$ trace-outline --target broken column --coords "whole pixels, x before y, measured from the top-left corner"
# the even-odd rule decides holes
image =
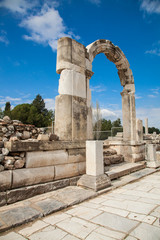
[[[136,139],[138,142],[142,142],[143,140],[143,124],[142,120],[138,119],[136,119]]]
[[[145,133],[147,136],[148,132],[148,118],[145,118]]]
[[[86,174],[81,177],[78,182],[77,185],[83,187],[91,189],[95,191],[99,191],[100,190],[108,187],[111,185],[110,178],[105,174],[104,173],[103,151],[103,141],[86,141]]]

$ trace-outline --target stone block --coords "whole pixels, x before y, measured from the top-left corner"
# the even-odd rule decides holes
[[[68,95],[60,95],[56,97],[55,106],[55,128],[54,130],[55,134],[59,136],[60,140],[72,140],[72,96]]]
[[[68,153],[64,150],[57,150],[55,151],[45,151],[27,152],[26,155],[26,168],[35,168],[40,167],[53,166],[58,164],[58,165],[62,164],[66,164],[68,161]]]
[[[42,184],[39,184],[31,186],[24,187],[7,191],[7,204],[15,203],[15,202],[27,199],[37,195],[52,191],[57,189],[67,187],[65,186],[73,185],[70,183],[75,182],[77,182],[76,179],[72,178],[74,179],[70,178],[72,179],[63,179],[55,181]]]
[[[45,134],[39,134],[37,138],[37,140],[42,141],[49,141],[49,135]]]
[[[94,190],[94,191],[98,191],[108,187],[111,186],[110,178],[105,174],[100,175],[96,176],[86,175],[86,174],[82,176],[79,180],[77,184],[79,186]]]
[[[67,178],[80,175],[79,170],[79,163],[70,163],[72,164],[59,165],[55,166],[55,179],[58,179]]]
[[[143,140],[143,124],[142,120],[138,119],[136,119],[136,139],[138,142],[142,142]]]
[[[85,48],[83,45],[72,39],[67,37],[64,37],[58,40],[57,55],[57,64],[56,69],[57,73],[61,73],[62,70],[68,68],[68,64],[72,64],[81,68],[85,69]],[[72,67],[69,68],[72,69]]]
[[[3,206],[7,204],[6,192],[0,192],[0,206]]]
[[[12,171],[9,170],[7,171],[0,172],[0,191],[6,190],[11,188],[12,178]]]
[[[28,141],[10,142],[5,142],[5,146],[9,149],[10,152],[23,152],[40,151],[50,151],[54,150],[71,149],[85,149],[85,141],[51,141],[47,142],[43,141],[37,141],[37,140],[32,142]]]
[[[86,173],[87,175],[96,176],[104,174],[104,170],[103,155],[103,141],[86,141]]]
[[[85,75],[72,70],[66,69],[62,71],[61,74],[59,82],[59,94],[66,94],[74,96],[83,97],[81,98],[86,98],[86,79]]]
[[[78,168],[79,166],[79,174],[81,174],[81,175],[86,173],[86,162],[80,162]]]
[[[60,95],[56,97],[55,112],[56,112],[55,119],[55,134],[59,136],[60,140],[73,140],[71,141],[78,140],[86,140],[87,136],[87,112],[86,99],[79,97],[67,95]]]
[[[69,158],[68,156],[68,161],[69,163],[82,162],[86,160],[86,156],[85,149],[70,149],[69,151],[68,149]]]
[[[154,144],[146,144],[146,160],[149,161],[156,161],[156,145]]]
[[[16,188],[21,187],[32,185],[40,183],[43,183],[53,181],[54,177],[54,166],[50,166],[48,167],[33,168],[27,169],[17,169],[13,171],[13,177],[12,188]]]

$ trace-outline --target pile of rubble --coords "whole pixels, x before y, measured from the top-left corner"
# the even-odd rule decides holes
[[[21,122],[17,120],[12,120],[7,116],[6,116],[2,119],[0,119],[0,172],[4,170],[10,170],[14,169],[23,168],[25,165],[25,153],[23,152],[18,152],[10,153],[8,149],[4,147],[4,142],[9,141],[47,141],[58,140],[57,136],[53,134],[45,134],[45,128],[38,128],[33,125],[28,125]]]

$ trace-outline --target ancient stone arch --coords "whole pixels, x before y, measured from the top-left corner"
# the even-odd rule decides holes
[[[136,140],[136,122],[135,99],[134,93],[135,93],[134,79],[127,59],[122,51],[109,40],[98,40],[85,47],[85,46],[70,38],[65,37],[60,39],[59,38],[57,53],[57,71],[60,75],[59,86],[59,94],[56,98],[55,117],[55,133],[59,136],[61,140],[83,140],[92,139],[92,121],[91,98],[91,91],[89,87],[89,81],[93,74],[92,69],[92,62],[96,55],[100,53],[104,53],[108,59],[114,63],[118,69],[118,73],[123,90],[121,94],[122,98],[123,127],[123,141],[132,141]]]

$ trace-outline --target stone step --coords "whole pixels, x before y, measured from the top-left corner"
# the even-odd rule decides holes
[[[104,165],[107,166],[111,165],[112,164],[116,164],[124,162],[124,158],[123,155],[113,154],[115,155],[105,156],[104,157]]]
[[[103,155],[105,156],[109,156],[117,154],[117,151],[113,149],[109,148],[103,150]]]
[[[123,132],[117,132],[116,136],[121,137],[123,137]]]
[[[145,168],[146,165],[145,162],[135,163],[122,162],[124,163],[118,164],[113,166],[113,165],[109,167],[109,170],[105,172],[110,178],[112,180],[116,179],[129,174],[131,173]]]

